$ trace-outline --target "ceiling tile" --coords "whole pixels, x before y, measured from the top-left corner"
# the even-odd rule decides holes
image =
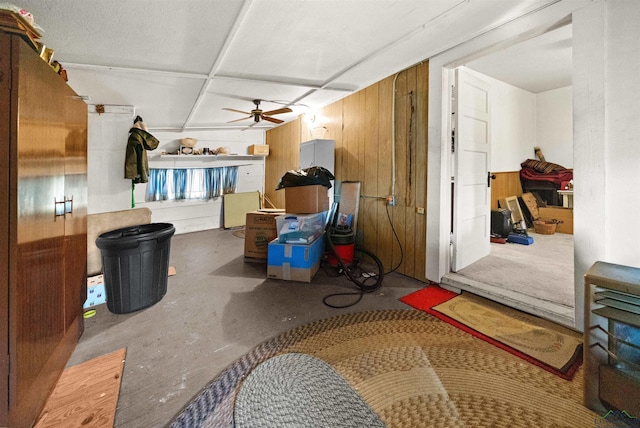
[[[189,72],[200,72],[208,74],[243,3],[236,1],[193,0],[183,3],[170,0],[114,0],[104,1],[70,0],[58,1],[24,0],[20,5],[33,13],[37,23],[44,29],[42,41],[56,51],[55,58],[63,62]]]
[[[141,115],[150,127],[181,127],[188,116],[203,81],[196,79],[186,79],[164,75],[136,73],[110,73],[105,70],[88,70],[77,69],[68,71],[69,79],[69,85],[80,95],[88,95],[90,99],[88,103],[95,104],[134,105],[137,114]]]

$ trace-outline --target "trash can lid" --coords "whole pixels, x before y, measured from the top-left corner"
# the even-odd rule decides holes
[[[113,245],[119,246],[137,243],[141,241],[163,239],[170,238],[175,232],[175,227],[169,223],[150,223],[126,227],[110,231],[100,234],[96,240],[96,244],[100,249]]]

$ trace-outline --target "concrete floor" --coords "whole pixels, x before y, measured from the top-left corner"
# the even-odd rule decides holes
[[[393,273],[386,276],[381,289],[366,296],[351,308],[335,309],[325,306],[322,301],[326,295],[337,292],[356,291],[355,285],[343,276],[333,278],[321,269],[310,284],[266,279],[266,265],[243,260],[244,240],[231,230],[211,230],[172,237],[170,265],[176,268],[177,274],[169,278],[167,293],[161,301],[149,308],[128,314],[111,314],[105,305],[96,306],[97,315],[85,320],[85,330],[69,362],[69,367],[125,347],[127,352],[116,415],[115,427],[163,427],[216,375],[238,358],[261,342],[295,327],[320,319],[346,313],[380,309],[410,308],[397,299],[423,287],[427,284]],[[357,296],[350,296],[344,302],[355,300]]]

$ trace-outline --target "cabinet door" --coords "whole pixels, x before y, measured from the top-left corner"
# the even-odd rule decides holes
[[[66,84],[67,94],[65,98],[66,129],[65,144],[65,161],[64,192],[66,200],[65,209],[65,252],[65,325],[67,329],[71,328],[74,322],[84,320],[79,316],[86,298],[87,221],[88,194],[87,173],[87,123],[88,119],[87,106]]]
[[[8,371],[9,363],[8,359],[9,351],[9,267],[10,241],[10,219],[9,215],[11,206],[10,181],[10,169],[11,147],[10,141],[11,117],[10,101],[11,97],[11,81],[7,77],[11,72],[11,39],[0,32],[0,362],[0,426],[6,426],[8,422]]]

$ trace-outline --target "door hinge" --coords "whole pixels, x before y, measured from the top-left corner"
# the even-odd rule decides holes
[[[451,153],[455,153],[455,130],[454,128],[451,132]]]

